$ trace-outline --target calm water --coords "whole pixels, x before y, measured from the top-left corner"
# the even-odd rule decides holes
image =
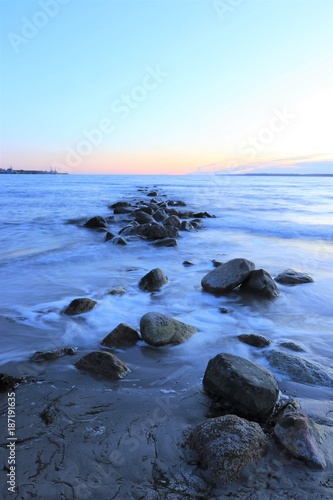
[[[138,329],[141,316],[148,311],[160,311],[197,326],[200,332],[183,345],[166,349],[165,367],[175,359],[201,372],[209,358],[222,351],[234,353],[267,365],[258,350],[240,343],[235,337],[242,333],[258,333],[270,338],[274,347],[282,341],[295,341],[305,349],[304,357],[331,367],[333,356],[332,319],[332,253],[333,233],[332,178],[255,177],[206,175],[202,176],[57,176],[1,175],[0,180],[1,193],[0,262],[1,299],[0,310],[2,344],[0,362],[26,359],[37,350],[73,345],[83,351],[96,350],[100,341],[120,322],[125,322]],[[103,242],[103,234],[85,229],[69,222],[70,218],[85,220],[94,215],[108,216],[113,214],[106,206],[121,199],[146,198],[137,188],[155,186],[170,199],[183,199],[192,210],[205,210],[216,215],[217,219],[204,219],[204,229],[190,233],[183,233],[177,248],[156,248],[142,241],[131,241],[126,248]],[[202,277],[212,269],[212,258],[225,261],[237,257],[248,258],[274,276],[289,267],[310,273],[316,279],[313,284],[290,287],[280,285],[281,295],[275,300],[246,302],[235,294],[228,297],[215,297],[202,291],[200,284]],[[170,279],[169,284],[158,293],[152,294],[141,292],[137,285],[140,278],[154,267],[161,267]],[[89,314],[74,318],[64,317],[60,312],[72,299],[83,296],[98,300],[98,305]],[[117,285],[127,286],[127,293],[121,297],[110,296],[105,292]],[[196,265],[186,268],[182,264],[185,259],[191,259]],[[221,314],[218,309],[223,306],[229,308],[229,314]],[[109,229],[116,233],[122,225],[112,224]]]

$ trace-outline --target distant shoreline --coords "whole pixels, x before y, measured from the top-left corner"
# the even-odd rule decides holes
[[[46,175],[68,175],[68,173],[57,172],[56,170],[47,171],[35,170],[22,170],[24,169],[16,170],[10,169],[6,170],[4,169],[0,169],[0,174],[11,175],[20,175],[24,174],[33,175],[41,175],[39,174]]]

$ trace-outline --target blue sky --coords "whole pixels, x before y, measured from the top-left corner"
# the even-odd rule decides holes
[[[332,67],[333,39],[332,35],[333,3],[329,0],[1,0],[1,167],[28,168],[54,168],[72,173],[178,173],[231,169],[238,172],[264,168],[303,169],[306,164],[315,172],[331,169],[333,126]]]

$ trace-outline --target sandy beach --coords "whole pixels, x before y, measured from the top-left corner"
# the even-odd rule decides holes
[[[17,492],[8,496],[6,484],[2,481],[2,498],[74,499],[79,500],[100,498],[169,499],[196,498],[216,499],[233,498],[266,500],[271,499],[331,499],[333,490],[332,472],[333,460],[333,402],[316,400],[298,398],[302,410],[321,425],[323,450],[327,461],[327,468],[322,471],[315,470],[289,455],[271,439],[269,452],[259,463],[247,465],[239,481],[223,486],[199,466],[196,454],[184,445],[189,429],[212,415],[211,401],[202,388],[202,375],[190,362],[183,364],[172,360],[172,347],[160,348],[139,345],[131,349],[115,352],[133,371],[122,381],[110,381],[78,370],[72,365],[82,352],[42,364],[25,362],[5,364],[1,370],[12,375],[33,377],[34,381],[19,385],[15,391],[16,407],[16,476]],[[287,383],[280,386],[282,392],[299,392],[300,385]],[[1,415],[5,423],[7,408],[7,394],[1,393]],[[6,465],[8,449],[2,440],[2,473]]]

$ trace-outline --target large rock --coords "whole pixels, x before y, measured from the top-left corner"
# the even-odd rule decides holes
[[[99,374],[103,376],[114,380],[121,379],[130,373],[130,369],[118,358],[114,355],[108,352],[102,351],[96,351],[91,353],[90,353],[78,360],[75,364],[76,368],[82,370],[91,372]]]
[[[196,450],[199,455],[202,465],[209,470],[225,484],[238,479],[242,470],[248,463],[260,460],[267,450],[268,446],[266,438],[259,424],[242,419],[235,415],[227,415],[227,416],[210,419],[203,423],[196,426],[188,438],[188,442],[191,447]]]
[[[262,269],[260,269],[251,272],[244,282],[242,283],[241,290],[268,298],[274,298],[278,296],[280,292],[278,288],[273,279],[268,272]]]
[[[146,223],[148,224],[143,224],[139,227],[136,229],[136,233],[148,239],[146,240],[152,241],[165,238],[169,236],[167,229],[163,226],[157,223]]]
[[[178,216],[176,215],[172,215],[168,217],[163,221],[164,226],[169,226],[173,227],[180,228],[181,224],[181,222]]]
[[[307,360],[296,355],[291,354],[278,349],[275,349],[265,353],[265,355],[271,366],[283,373],[289,376],[291,380],[301,383],[315,385],[333,387],[333,370],[325,367],[317,363]]]
[[[236,258],[221,265],[204,276],[201,282],[201,284],[204,290],[211,293],[221,294],[229,292],[241,284],[255,268],[255,264],[252,262],[242,258]]]
[[[235,355],[225,353],[221,353],[209,361],[204,375],[203,384],[207,391],[217,397],[228,406],[232,408],[234,412],[243,417],[250,417],[260,419],[264,419],[271,413],[279,395],[279,389],[275,378],[271,372],[265,368],[257,364]]]
[[[153,217],[157,222],[161,222],[167,219],[168,215],[166,211],[161,207],[154,212]]]
[[[288,269],[277,275],[275,279],[278,283],[292,285],[299,284],[310,283],[314,281],[312,277],[308,274],[303,272],[299,272],[292,269]]]
[[[97,303],[96,301],[88,298],[77,298],[72,301],[63,312],[67,315],[71,316],[81,314],[88,312],[94,308]]]
[[[274,428],[274,433],[280,442],[293,456],[319,468],[326,468],[326,461],[318,443],[319,439],[319,435],[316,424],[304,414],[300,413],[288,413],[279,418]]]
[[[139,283],[139,288],[145,291],[156,291],[158,290],[164,285],[168,282],[168,278],[160,268],[155,268],[148,273],[144,276],[141,279]]]
[[[140,210],[139,211],[135,213],[135,221],[139,223],[140,224],[142,224],[154,222],[153,216],[149,214],[144,211]]]
[[[87,221],[84,225],[84,227],[94,229],[102,228],[106,228],[107,227],[107,223],[105,219],[103,217],[99,216],[95,216]]]
[[[140,329],[143,340],[150,345],[155,346],[161,346],[171,344],[179,344],[185,341],[198,331],[194,326],[186,324],[164,314],[156,312],[150,312],[152,313],[147,313],[141,318],[140,325]]]
[[[137,331],[124,323],[121,323],[113,330],[102,340],[101,345],[111,348],[121,348],[132,347],[137,343],[139,339],[139,335]]]

